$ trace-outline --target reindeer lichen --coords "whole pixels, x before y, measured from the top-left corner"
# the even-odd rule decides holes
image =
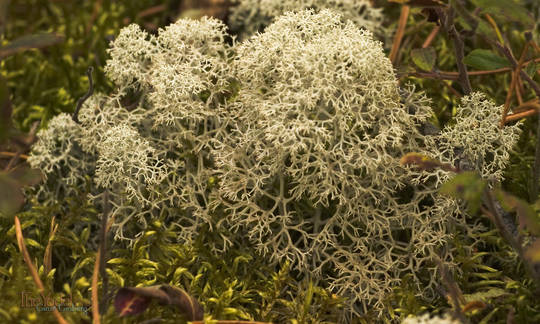
[[[471,161],[482,164],[483,175],[498,174],[515,139],[513,128],[500,132],[487,126],[498,112],[476,96],[464,99],[463,118],[458,116],[458,127],[439,134],[423,134],[431,112],[427,98],[408,87],[399,88],[391,62],[385,56],[381,45],[370,33],[330,10],[306,10],[281,16],[263,32],[241,43],[228,45],[225,25],[216,19],[180,20],[151,37],[134,24],[124,29],[112,45],[106,72],[119,88],[112,96],[95,95],[82,106],[79,126],[66,115],[55,117],[47,130],[42,131],[29,162],[43,171],[51,181],[59,181],[65,193],[68,185],[76,185],[86,175],[90,176],[94,200],[106,188],[110,194],[116,237],[129,239],[136,236],[128,226],[134,217],[142,223],[159,216],[178,225],[180,237],[187,243],[196,238],[203,227],[208,230],[204,238],[216,253],[248,239],[257,251],[274,263],[289,261],[301,275],[313,275],[334,292],[348,299],[348,316],[383,310],[386,297],[407,273],[426,299],[433,295],[437,279],[433,255],[452,267],[453,261],[451,242],[454,224],[463,223],[456,201],[436,196],[437,186],[448,177],[447,171],[420,171],[400,165],[400,158],[409,151],[448,157],[454,146],[472,154]],[[135,107],[126,107],[122,101],[133,91],[139,97]],[[487,144],[471,152],[467,147],[484,139]],[[467,124],[473,115],[479,127]],[[490,149],[496,149],[496,155],[488,157]]]
[[[455,125],[445,128],[437,141],[441,159],[448,159],[453,165],[468,164],[465,168],[470,168],[478,171],[484,177],[501,181],[503,172],[509,160],[509,149],[516,143],[520,133],[518,124],[506,126],[502,129],[495,127],[500,121],[500,112],[504,110],[502,106],[497,106],[483,94],[479,92],[474,92],[468,96],[461,98],[461,103],[457,108],[457,113],[455,117]]]
[[[232,7],[230,21],[233,29],[241,31],[240,34],[241,39],[254,35],[257,31],[262,32],[264,28],[268,26],[278,17],[289,11],[300,11],[306,9],[311,9],[318,10],[329,9],[334,10],[340,14],[344,20],[350,20],[356,24],[356,26],[369,30],[377,34],[383,34],[382,20],[383,18],[381,9],[374,8],[371,2],[367,0],[287,0],[235,0],[236,5]]]
[[[424,314],[424,315],[417,317],[410,317],[406,319],[401,323],[404,324],[457,324],[461,323],[459,320],[453,319],[450,315],[446,314],[443,316],[437,316],[431,317],[430,314]]]

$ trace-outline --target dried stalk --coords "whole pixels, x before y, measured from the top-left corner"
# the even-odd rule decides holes
[[[28,267],[33,280],[37,287],[39,292],[44,299],[45,288],[40,278],[37,270],[35,266],[31,260],[31,258],[27,250],[24,242],[24,238],[20,222],[17,216],[14,217],[15,225],[15,229],[18,246],[23,256],[24,260]],[[53,309],[53,313],[58,323],[63,324],[69,324],[55,307]]]
[[[397,57],[403,36],[407,21],[410,10],[410,7],[406,5],[402,5],[401,12],[396,33],[393,42],[391,51],[389,57],[391,62],[395,65]]]

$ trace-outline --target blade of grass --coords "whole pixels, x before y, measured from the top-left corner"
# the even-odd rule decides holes
[[[39,292],[44,299],[45,288],[40,278],[37,270],[35,266],[31,260],[31,258],[27,250],[24,242],[24,238],[20,222],[17,216],[14,217],[15,225],[15,229],[18,246],[23,256],[24,260],[28,267],[31,275],[37,287]],[[63,324],[69,324],[55,307],[53,309],[53,313],[58,323]]]
[[[92,278],[92,286],[91,284],[92,290],[91,296],[92,306],[92,314],[93,324],[100,324],[99,304],[98,291],[99,268],[100,266],[100,250],[96,254],[96,260],[94,266]]]
[[[58,224],[55,223],[55,217],[53,216],[51,223],[50,235],[49,236],[48,243],[45,250],[44,259],[44,273],[47,274],[51,271],[52,267],[52,243],[55,235],[58,228]]]

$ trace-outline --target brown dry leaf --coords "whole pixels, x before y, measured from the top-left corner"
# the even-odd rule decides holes
[[[203,320],[203,308],[196,299],[183,290],[179,288],[167,285],[158,285],[147,287],[125,287],[120,289],[117,293],[114,303],[116,311],[120,316],[135,315],[144,312],[152,299],[156,299],[161,305],[172,305],[177,307],[186,317],[189,321],[199,320]]]

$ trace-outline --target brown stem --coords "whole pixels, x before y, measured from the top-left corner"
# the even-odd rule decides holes
[[[99,272],[101,276],[102,280],[102,284],[103,294],[102,302],[100,306],[100,313],[103,314],[105,313],[108,302],[108,277],[106,271],[106,260],[108,224],[108,216],[110,211],[109,198],[109,193],[107,189],[106,189],[103,196],[104,202],[104,207],[103,214],[101,222],[100,237],[100,255]]]
[[[432,30],[424,42],[422,46],[422,48],[426,48],[430,46],[433,41],[438,33],[440,29],[440,26],[436,25]]]
[[[450,85],[448,84],[444,81],[443,80],[443,84],[457,97],[462,97],[463,95],[457,91],[457,90]]]
[[[30,131],[26,139],[23,144],[23,146],[28,146],[32,144],[35,140],[36,139],[36,135],[40,121],[35,121],[37,122],[34,122]],[[11,170],[14,165],[18,162],[19,158],[21,158],[22,153],[26,148],[20,147],[15,154],[8,163],[4,170],[7,171]]]
[[[0,157],[8,158],[12,158],[18,155],[16,154],[18,153],[10,152],[0,152]],[[25,154],[19,154],[18,157],[25,160],[28,159],[29,156]]]
[[[499,43],[495,42],[494,44],[499,51],[506,57],[512,66],[515,71],[516,75],[518,74],[528,83],[535,93],[537,98],[540,98],[540,86],[533,80],[529,77],[525,71],[521,70],[521,63],[524,58],[523,53],[519,63],[516,61],[514,57],[510,48]],[[531,201],[536,201],[538,194],[538,184],[540,177],[540,110],[537,123],[537,134],[535,152],[535,161],[531,172],[532,174],[532,184],[531,189],[529,193],[529,197]],[[528,40],[528,44],[532,42],[532,40]]]
[[[437,72],[414,72],[402,75],[400,77],[412,76],[416,76],[420,77],[440,79],[453,80],[457,80],[459,76],[459,72],[447,71],[439,71]],[[488,75],[491,74],[507,72],[512,71],[512,68],[508,67],[502,68],[492,70],[474,71],[469,71],[466,73],[470,76]],[[540,62],[540,58],[538,58],[533,60],[525,61],[522,66],[524,67],[531,63],[536,63]]]
[[[534,102],[528,102],[524,103],[516,108],[515,110],[520,112],[509,115],[507,115],[505,119],[505,123],[507,123],[527,117],[535,114],[540,111],[540,105],[537,100]]]
[[[107,188],[103,194],[103,213],[101,221],[101,227],[99,235],[99,244],[92,277],[92,292],[91,296],[92,304],[92,310],[93,324],[100,324],[100,314],[104,313],[106,307],[107,299],[108,280],[106,274],[106,254],[107,234],[108,226],[109,202],[109,194]],[[102,305],[99,304],[98,291],[98,282],[100,274],[102,278],[102,288],[103,292]],[[101,313],[100,310],[100,305],[101,307]]]
[[[522,81],[519,75],[517,77],[517,81],[515,85],[515,91],[516,97],[518,101],[519,105],[522,105],[524,101],[523,102],[522,91]]]
[[[146,9],[138,13],[136,17],[139,18],[141,18],[159,13],[160,13],[167,10],[167,6],[163,4],[161,5],[157,5]]]
[[[502,117],[500,126],[503,128],[506,116],[508,113],[510,105],[513,92],[515,89],[520,105],[522,102],[521,94],[518,89],[520,82],[519,83],[520,72],[524,63],[527,51],[531,42],[527,42],[524,47],[520,56],[519,62],[516,63],[514,59],[512,64],[515,70],[512,73],[512,77],[510,87],[506,98]],[[509,50],[508,53],[512,58],[513,60],[513,56]]]
[[[464,43],[461,37],[457,31],[454,24],[454,11],[452,7],[450,7],[447,12],[446,16],[444,20],[444,27],[446,31],[452,39],[454,44],[454,48],[457,66],[459,74],[458,80],[460,83],[464,94],[467,95],[472,91],[468,74],[467,69],[464,62]]]
[[[462,310],[462,306],[465,302],[462,292],[457,283],[452,276],[447,266],[443,264],[441,260],[437,257],[435,260],[438,266],[442,281],[445,286],[452,301],[453,306],[454,310],[454,314],[458,317],[461,323],[470,323],[464,314]]]
[[[495,43],[495,45],[500,52],[506,57],[511,64],[513,69],[517,69],[520,67],[518,63],[515,59],[510,49],[506,46],[504,46],[499,43]],[[528,76],[526,72],[520,69],[519,68],[519,72],[522,78],[528,83],[535,93],[538,98],[540,98],[540,86],[533,80]]]
[[[19,249],[23,256],[23,258],[29,269],[32,278],[37,287],[39,292],[44,299],[45,290],[44,286],[39,276],[37,269],[33,263],[24,243],[24,239],[20,222],[18,217],[16,216],[14,217],[16,237]],[[55,307],[53,309],[53,313],[58,323],[63,324],[69,324]]]
[[[100,249],[96,254],[96,259],[93,271],[92,278],[92,286],[91,284],[92,289],[91,296],[92,308],[92,312],[93,324],[100,324],[99,304],[98,291],[98,284],[99,274],[100,260],[101,258],[100,253]]]
[[[394,38],[391,51],[389,57],[391,62],[395,65],[396,63],[397,57],[403,36],[407,21],[410,10],[410,7],[407,5],[403,5],[402,7],[397,29]]]

